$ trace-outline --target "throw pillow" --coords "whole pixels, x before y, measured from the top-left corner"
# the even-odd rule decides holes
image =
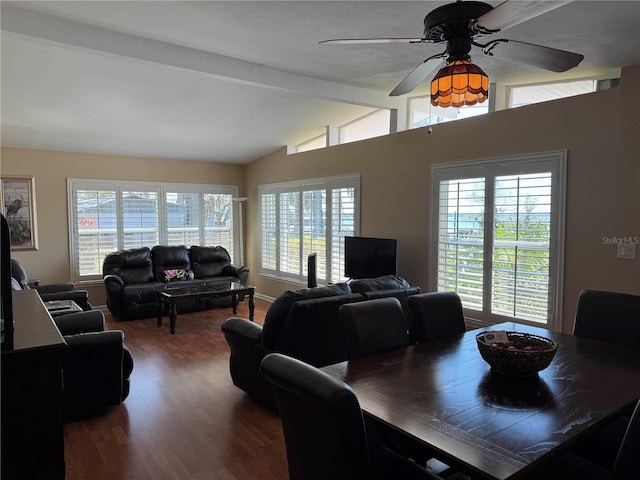
[[[180,269],[171,269],[169,270],[164,270],[164,281],[167,282],[179,280],[194,280],[194,275],[192,270]]]

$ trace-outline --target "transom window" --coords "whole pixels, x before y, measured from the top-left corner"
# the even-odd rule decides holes
[[[566,152],[553,152],[533,155],[434,167],[432,199],[433,211],[430,282],[436,291],[455,291],[460,295],[467,316],[487,324],[513,319],[558,328],[564,244],[564,211]]]
[[[237,186],[228,186],[134,182],[121,182],[94,180],[68,179],[68,207],[69,211],[71,272],[73,281],[101,279],[103,259],[106,255],[117,250],[159,245],[185,245],[224,246],[233,258],[238,248],[233,197],[237,197]]]
[[[359,176],[328,178],[259,186],[260,220],[260,273],[266,275],[299,282],[306,282],[308,254],[317,253],[317,278],[320,283],[338,282],[344,280],[344,237],[357,234],[359,221]]]

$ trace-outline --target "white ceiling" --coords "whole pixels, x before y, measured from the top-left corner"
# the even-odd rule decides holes
[[[442,46],[426,44],[320,45],[318,41],[334,38],[392,37],[421,37],[425,13],[448,2],[434,1],[255,1],[143,1],[1,1],[1,140],[3,146],[133,156],[171,158],[246,164],[283,146],[294,145],[323,132],[326,125],[339,126],[369,111],[371,107],[401,108],[407,98],[387,95],[407,73],[429,56],[442,51]],[[555,81],[568,78],[617,76],[621,66],[640,65],[640,1],[575,1],[485,39],[508,38],[581,53],[586,57],[578,67],[560,75],[510,61],[490,58],[473,49],[471,58],[487,72],[492,83],[515,84]],[[422,86],[411,95],[427,93]],[[487,1],[496,7],[501,1]]]

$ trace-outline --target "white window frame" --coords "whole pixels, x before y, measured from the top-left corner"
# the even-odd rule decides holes
[[[431,291],[436,291],[438,287],[438,227],[440,206],[439,193],[441,181],[457,179],[485,177],[484,256],[483,285],[483,311],[475,310],[465,307],[465,316],[470,321],[479,325],[489,325],[506,321],[515,321],[548,328],[559,331],[561,326],[562,300],[564,269],[566,186],[567,152],[564,150],[465,162],[434,165],[431,174],[431,205],[429,286]],[[493,184],[497,176],[534,173],[543,171],[552,173],[551,194],[551,211],[550,226],[548,308],[546,324],[539,322],[499,315],[491,312],[491,284],[493,240]]]
[[[595,77],[585,79],[577,79],[554,82],[530,84],[507,86],[508,102],[508,108],[517,108],[528,105],[546,102],[579,95],[593,93],[598,90],[598,81]],[[527,91],[530,99],[516,105],[512,104],[514,95],[517,91]],[[587,84],[590,84],[589,88],[585,88]]]
[[[311,138],[295,146],[295,153],[300,153],[314,150],[327,147],[327,134],[326,132]]]
[[[280,256],[282,252],[279,244],[280,232],[280,194],[290,192],[300,193],[312,190],[326,190],[327,205],[324,219],[326,227],[325,237],[327,257],[324,261],[326,266],[326,274],[324,279],[319,274],[317,279],[319,283],[324,284],[334,282],[338,279],[345,282],[344,271],[344,261],[339,262],[341,269],[339,273],[333,271],[337,259],[331,258],[336,246],[332,245],[332,236],[341,237],[359,235],[360,213],[360,175],[355,175],[342,176],[316,179],[311,179],[280,183],[259,185],[258,189],[260,226],[259,257],[259,267],[260,275],[290,282],[306,284],[306,258],[300,258],[301,270],[299,274],[285,272],[280,269]],[[332,228],[332,215],[331,192],[336,189],[354,188],[354,207],[353,230],[346,233],[334,232]],[[263,265],[263,220],[262,216],[263,206],[263,199],[265,195],[275,195],[276,229],[275,268],[268,268]],[[344,254],[343,246],[339,250]],[[300,216],[301,222],[303,217],[300,210]],[[323,261],[318,257],[318,263]],[[299,232],[304,232],[302,227]]]
[[[391,111],[388,109],[375,109],[370,112],[339,127],[338,132],[339,144],[343,144],[355,142],[386,135],[391,134]],[[377,132],[371,133],[371,129],[369,124],[372,118],[380,114],[387,115],[386,122],[386,130],[381,133]],[[366,130],[366,133],[362,133],[358,135],[352,132],[347,135],[347,131],[358,129],[358,128]],[[350,139],[346,138],[349,136],[354,137]]]
[[[168,245],[168,232],[166,222],[166,193],[198,193],[200,197],[200,219],[205,218],[201,200],[205,194],[218,194],[231,195],[233,199],[238,197],[238,185],[223,185],[153,182],[86,179],[67,178],[67,201],[69,224],[70,270],[72,282],[94,282],[102,279],[102,274],[81,275],[79,258],[78,243],[76,191],[81,190],[103,190],[116,192],[116,221],[117,251],[126,248],[124,244],[123,224],[120,205],[122,192],[129,191],[155,192],[158,197],[157,219],[159,240],[157,245]],[[241,246],[238,202],[232,201],[232,220],[233,242],[230,254],[234,257],[241,257]],[[204,221],[199,221],[200,237],[204,246],[205,230]],[[144,245],[151,248],[155,245]]]

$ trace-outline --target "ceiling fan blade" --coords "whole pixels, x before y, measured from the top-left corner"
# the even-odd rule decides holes
[[[446,53],[440,53],[429,58],[412,70],[394,89],[390,94],[390,96],[399,96],[410,92],[416,88],[433,70],[435,70],[442,61],[441,59],[446,56]]]
[[[422,43],[426,42],[426,39],[418,38],[365,38],[363,39],[337,39],[325,40],[318,42],[321,44],[370,44],[393,43]]]
[[[584,59],[583,55],[570,52],[533,44],[511,40],[500,39],[489,43],[483,47],[483,52],[487,55],[514,61],[538,67],[544,69],[556,72],[563,72],[575,67]]]
[[[539,0],[525,1],[507,0],[479,18],[477,26],[480,31],[491,32],[500,31],[526,21],[571,2],[571,0]]]

